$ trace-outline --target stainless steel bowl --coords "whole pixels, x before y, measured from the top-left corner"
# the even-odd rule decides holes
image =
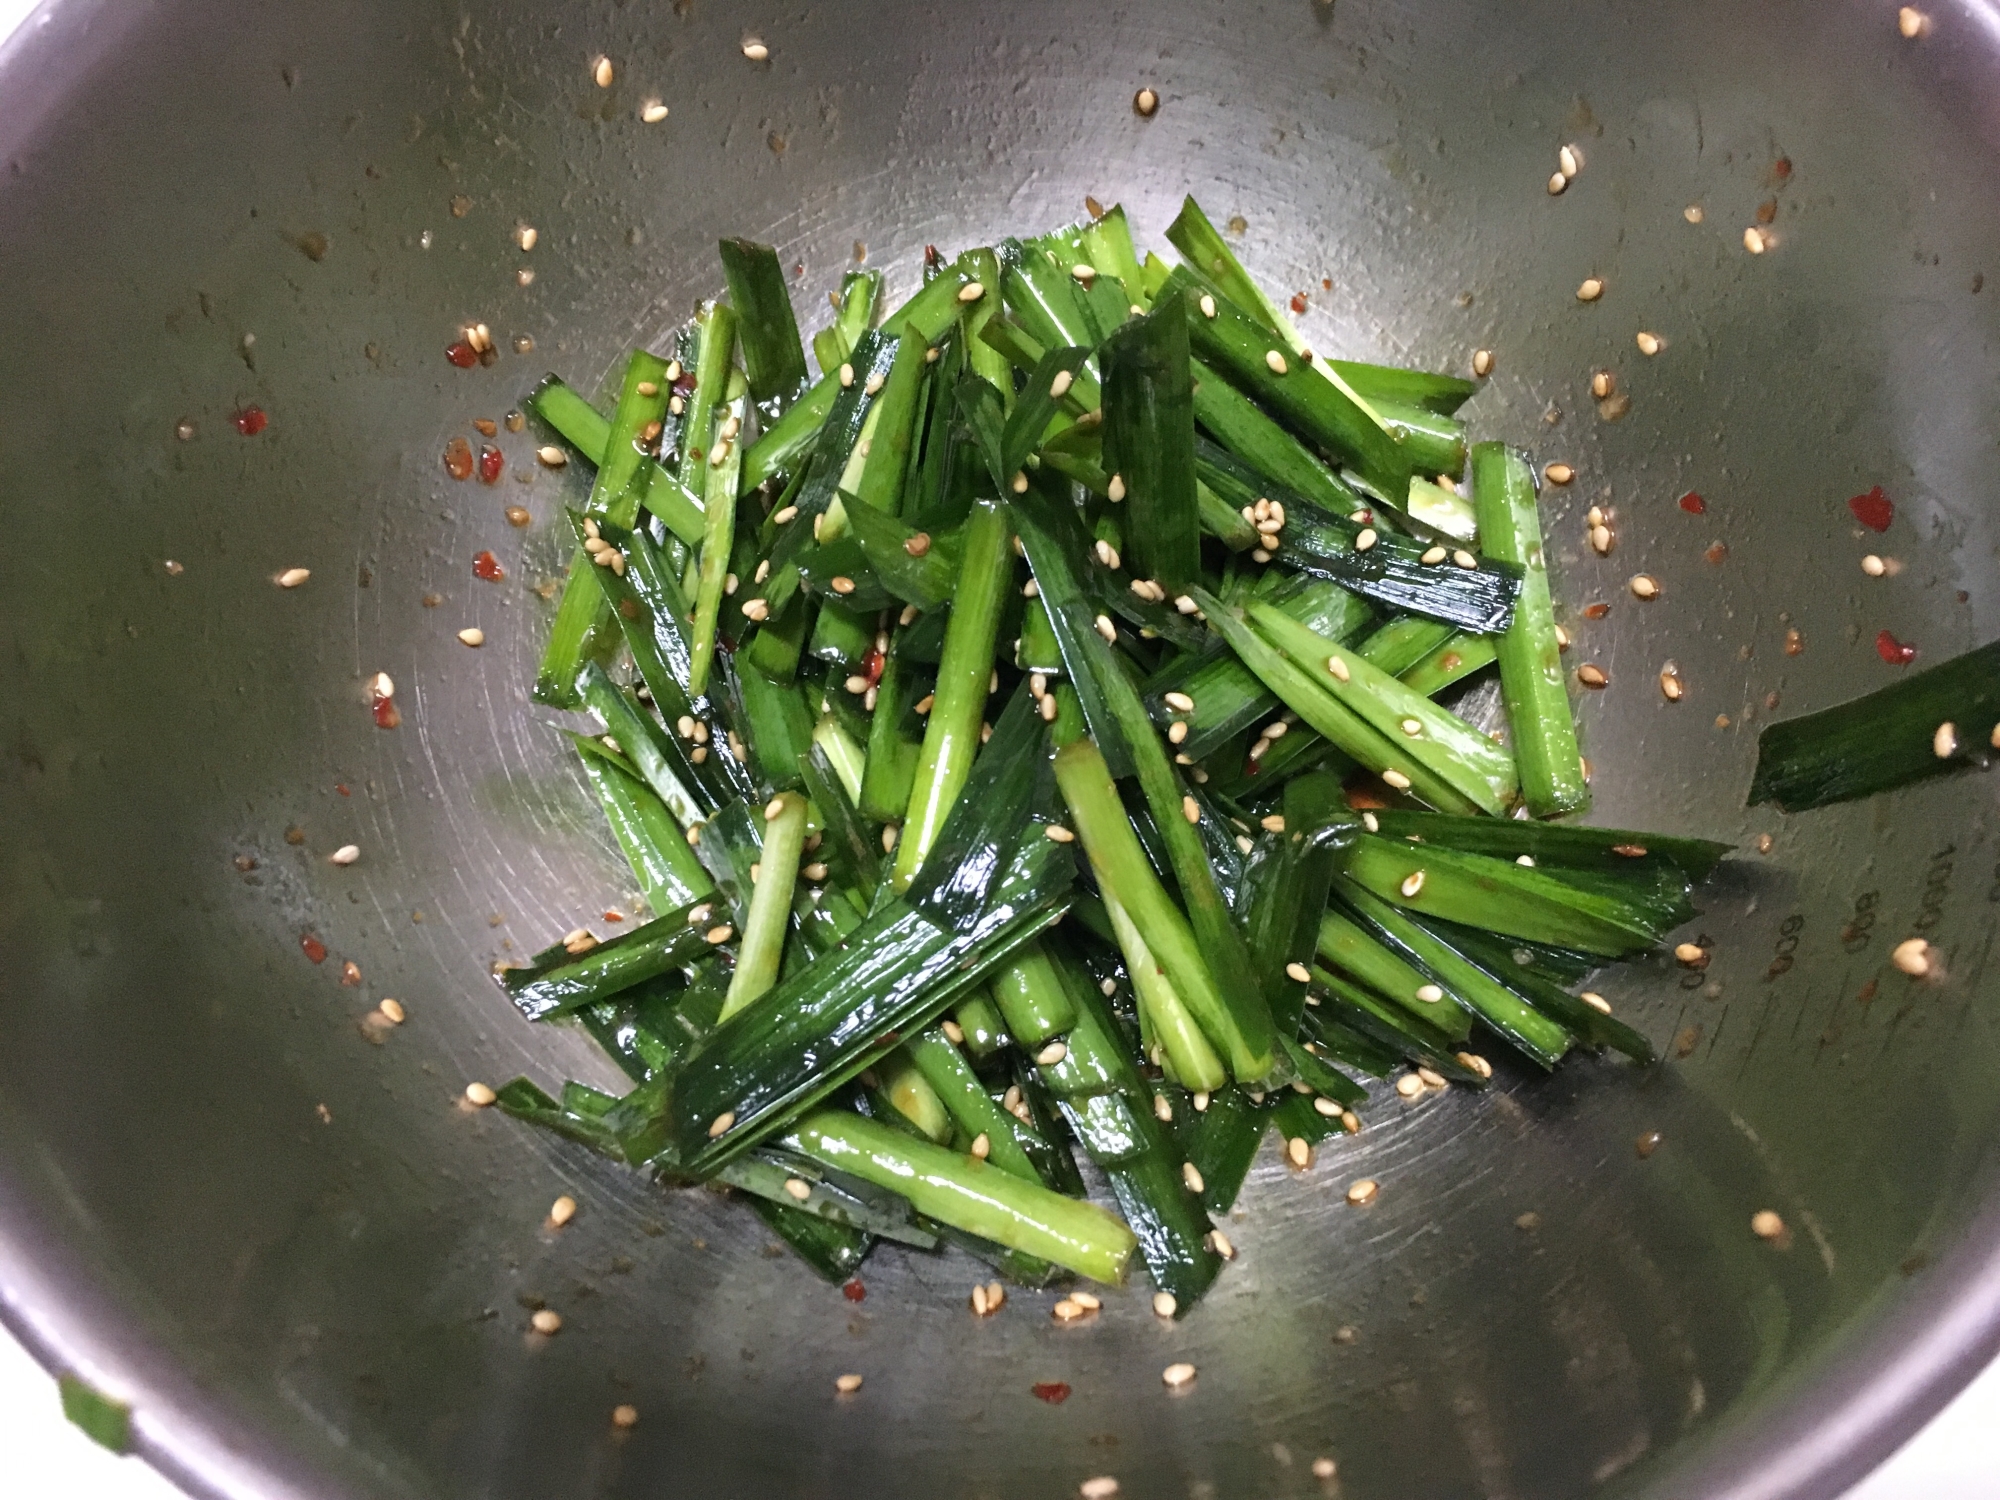
[[[0,1313],[49,1362],[133,1399],[139,1449],[196,1493],[219,1496],[1061,1495],[1109,1473],[1133,1496],[1317,1495],[1310,1460],[1333,1455],[1345,1497],[1830,1496],[1915,1426],[1990,1353],[2000,1326],[2000,1218],[1990,1146],[2000,1094],[1992,784],[1974,776],[1794,819],[1742,806],[1759,725],[1890,680],[1872,641],[1886,627],[1934,660],[2000,633],[1993,461],[2000,416],[2000,171],[2000,15],[1987,0],[1939,4],[1914,40],[1885,3],[1020,5],[398,5],[72,0],[47,6],[0,56],[0,516],[0,851]],[[519,1023],[484,968],[630,897],[571,766],[523,693],[560,557],[555,513],[581,477],[537,470],[528,433],[502,436],[509,473],[496,488],[449,480],[439,454],[553,368],[586,385],[716,287],[719,234],[775,239],[811,312],[858,248],[908,286],[925,242],[960,246],[1119,198],[1154,241],[1185,190],[1245,226],[1241,253],[1275,287],[1309,293],[1308,334],[1328,351],[1463,370],[1475,346],[1497,351],[1471,420],[1580,473],[1548,501],[1578,651],[1612,677],[1581,706],[1602,821],[1727,837],[1743,847],[1705,896],[1713,967],[1625,972],[1613,997],[1674,1059],[1651,1073],[1593,1060],[1410,1109],[1388,1097],[1307,1175],[1264,1161],[1228,1229],[1242,1252],[1204,1309],[1169,1329],[1128,1291],[1087,1328],[1055,1328],[1035,1295],[973,1323],[970,1262],[877,1253],[855,1305],[773,1249],[753,1218],[700,1192],[670,1194],[457,1098],[468,1078],[609,1076],[581,1036]],[[1886,966],[1891,941],[1920,930],[1943,950],[1943,977],[1915,984]],[[466,373],[442,354],[465,321],[489,323],[502,357]],[[1899,507],[1888,535],[1860,536],[1842,502],[1881,483]],[[361,684],[380,669],[397,679],[403,727],[376,729]],[[1630,413],[1606,422],[1586,390],[1593,368],[1616,369]],[[1615,508],[1618,550],[1600,559],[1581,543],[1587,506]],[[1565,142],[1585,168],[1560,198],[1544,187]],[[386,1036],[361,1021],[388,994],[411,1019]],[[566,1316],[554,1340],[526,1333],[531,1298]],[[1792,1227],[1774,1248],[1747,1227],[1768,1206]],[[542,1227],[558,1191],[584,1205],[565,1230]],[[1180,1358],[1202,1373],[1180,1398],[1158,1376]],[[1675,705],[1654,684],[1670,658],[1690,685]],[[1341,1196],[1364,1173],[1384,1186],[1365,1212]],[[1665,591],[1642,606],[1623,587],[1643,568]],[[470,560],[490,547],[509,576],[480,583]],[[231,414],[254,402],[270,427],[240,437]],[[1768,253],[1742,245],[1769,204]],[[1865,579],[1869,549],[1903,571]]]

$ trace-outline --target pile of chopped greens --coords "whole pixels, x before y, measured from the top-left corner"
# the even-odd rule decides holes
[[[1588,808],[1529,464],[1497,442],[1467,446],[1464,379],[1314,356],[1190,198],[1167,234],[1180,263],[1137,253],[1121,209],[1043,236],[926,260],[922,290],[885,312],[877,272],[848,274],[808,363],[777,255],[766,245],[723,243],[727,299],[705,307],[665,353],[633,352],[608,418],[552,376],[533,396],[535,416],[596,471],[534,697],[596,721],[571,739],[653,917],[605,942],[582,930],[501,977],[524,1017],[583,1024],[633,1081],[621,1098],[572,1082],[555,1098],[525,1079],[499,1091],[504,1108],[675,1183],[727,1183],[821,1274],[844,1279],[878,1241],[963,1247],[1020,1284],[1123,1279],[1135,1254],[1173,1311],[1192,1307],[1233,1249],[1217,1231],[1267,1130],[1299,1165],[1329,1136],[1359,1130],[1365,1078],[1485,1087],[1493,1046],[1543,1070],[1580,1045],[1651,1061],[1649,1042],[1579,984],[1604,963],[1656,951],[1725,847],[1710,842],[1536,821]],[[1478,729],[1447,706],[1469,677],[1497,671],[1506,734]],[[1079,1151],[1112,1201],[1087,1198]]]

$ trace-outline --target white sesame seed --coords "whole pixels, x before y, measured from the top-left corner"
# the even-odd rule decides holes
[[[1332,1479],[1337,1474],[1337,1466],[1334,1460],[1329,1457],[1322,1456],[1314,1459],[1311,1466],[1311,1471],[1315,1477],[1324,1480]]]
[[[899,829],[897,825],[891,824],[884,827],[881,837],[881,843],[885,853],[893,852],[899,836]]]
[[[542,465],[551,468],[562,468],[568,463],[566,451],[555,445],[546,445],[537,449],[537,458]]]
[[[837,575],[831,579],[830,585],[834,592],[845,595],[855,592],[856,585],[853,579],[844,575]]]
[[[1927,17],[1914,7],[1904,6],[1898,10],[1898,27],[1900,35],[1906,39],[1915,39],[1923,33],[1927,24]]]
[[[1206,1091],[1197,1091],[1193,1096],[1191,1102],[1197,1113],[1205,1112],[1209,1106],[1211,1095]]]
[[[710,1138],[719,1138],[735,1125],[735,1115],[733,1111],[726,1111],[714,1118],[708,1128],[708,1134]]]
[[[1647,331],[1640,331],[1635,336],[1635,341],[1641,353],[1649,357],[1657,355],[1664,346],[1663,342],[1657,335]]]
[[[1126,497],[1127,489],[1121,474],[1113,474],[1110,478],[1107,485],[1107,498],[1113,502],[1122,502]]]
[[[982,1131],[970,1144],[969,1151],[974,1158],[981,1160],[985,1160],[989,1157],[991,1148],[990,1136]]]
[[[1404,898],[1415,898],[1421,891],[1424,885],[1426,877],[1424,871],[1419,870],[1411,873],[1400,884],[1399,888]]]
[[[306,582],[311,576],[310,570],[298,566],[284,570],[276,576],[275,581],[279,587],[287,590],[296,588]]]
[[[1377,543],[1378,537],[1374,529],[1369,527],[1365,527],[1355,536],[1354,547],[1357,552],[1364,552],[1370,549]]]
[[[1207,1237],[1212,1249],[1226,1261],[1233,1260],[1236,1252],[1232,1243],[1225,1232],[1219,1229],[1212,1229]]]
[[[1158,110],[1159,98],[1155,90],[1149,87],[1143,87],[1134,94],[1133,110],[1143,118],[1149,118]]]
[[[1674,953],[1677,961],[1686,966],[1696,966],[1701,964],[1707,959],[1707,953],[1703,948],[1693,942],[1684,942],[1675,946]]]
[[[1455,565],[1463,569],[1473,569],[1477,567],[1477,560],[1472,553],[1464,549],[1458,549],[1452,553],[1452,560]]]
[[[1434,545],[1423,552],[1420,557],[1420,562],[1425,565],[1435,565],[1443,562],[1448,555],[1447,549],[1440,545]]]
[[[1561,173],[1566,178],[1574,178],[1580,170],[1581,162],[1579,156],[1571,146],[1565,145],[1559,149],[1558,158]]]
[[[393,1025],[402,1025],[408,1017],[404,1007],[398,1000],[386,997],[377,1005],[377,1010],[386,1021]]]
[[[1065,1297],[1054,1304],[1051,1309],[1051,1317],[1060,1322],[1071,1322],[1081,1318],[1086,1314],[1083,1306],[1071,1297]]]
[[[1186,722],[1177,720],[1168,727],[1167,737],[1171,744],[1179,745],[1184,742],[1188,733],[1188,726]]]
[[[1199,824],[1201,817],[1201,806],[1190,794],[1183,797],[1182,810],[1185,818],[1191,824]]]
[[[1102,1306],[1101,1300],[1095,1295],[1087,1291],[1079,1290],[1069,1293],[1069,1299],[1086,1312],[1095,1312],[1100,1310]]]
[[[1171,1319],[1177,1311],[1177,1299],[1170,1293],[1162,1291],[1155,1293],[1152,1299],[1152,1309],[1158,1317]]]
[[[768,59],[770,54],[768,46],[759,39],[751,38],[744,41],[741,48],[743,56],[750,61],[762,63]]]
[[[1898,944],[1892,951],[1891,957],[1893,965],[1904,973],[1913,977],[1920,977],[1929,973],[1932,965],[1929,955],[1930,946],[1925,939],[1913,937]]]
[[[734,935],[734,929],[730,924],[724,923],[709,928],[704,934],[705,941],[713,945],[720,945],[729,941]]]
[[[1605,285],[1600,278],[1591,277],[1585,279],[1579,286],[1576,295],[1579,301],[1592,302],[1601,297]]]
[[[838,1376],[835,1382],[836,1391],[840,1394],[851,1394],[859,1390],[863,1384],[863,1376],[857,1373],[847,1373]]]
[[[1594,550],[1601,555],[1607,555],[1612,549],[1612,534],[1606,525],[1600,523],[1591,526],[1589,533],[1589,541]]]
[[[1397,1081],[1396,1090],[1399,1096],[1406,1100],[1416,1099],[1424,1092],[1423,1080],[1413,1073],[1405,1075]]]
[[[1070,273],[1073,278],[1087,287],[1094,281],[1098,273],[1095,267],[1087,263],[1080,262],[1070,267]]]
[[[1265,362],[1268,368],[1275,374],[1282,375],[1286,373],[1288,368],[1287,363],[1282,353],[1277,348],[1266,351]]]
[[[599,88],[609,88],[614,80],[614,71],[612,62],[608,57],[600,56],[595,61],[593,67],[593,78]]]
[[[1079,1487],[1079,1493],[1083,1500],[1108,1500],[1119,1492],[1119,1483],[1115,1477],[1104,1475],[1085,1480]],[[1142,109],[1141,113],[1150,112]]]
[[[361,852],[357,845],[350,844],[342,846],[328,856],[328,862],[338,866],[346,866],[355,863],[360,857]]]
[[[1633,595],[1642,600],[1650,600],[1658,597],[1660,590],[1657,581],[1646,573],[1635,574],[1629,581],[1628,586]]]
[[[1381,779],[1390,786],[1398,790],[1408,790],[1411,785],[1410,779],[1404,772],[1391,768],[1380,772]]]
[[[1879,556],[1874,554],[1867,554],[1861,560],[1861,569],[1868,577],[1883,577],[1887,570],[1886,562]]]
[[[1051,1042],[1035,1054],[1035,1061],[1039,1066],[1050,1067],[1061,1063],[1069,1054],[1065,1043],[1059,1040]]]
[[[1766,1240],[1775,1240],[1781,1238],[1786,1230],[1781,1217],[1775,1212],[1767,1209],[1758,1211],[1751,1219],[1751,1231],[1759,1238]]]
[[[494,1090],[482,1082],[472,1082],[467,1085],[464,1091],[464,1097],[472,1106],[483,1108],[491,1105],[496,1102],[497,1096]]]
[[[1182,1169],[1184,1183],[1190,1193],[1201,1194],[1205,1189],[1205,1183],[1202,1174],[1192,1161],[1184,1161]]]
[[[657,99],[649,99],[641,106],[639,117],[643,123],[656,124],[666,119],[670,113],[667,105]]]
[[[1414,718],[1406,718],[1400,721],[1399,727],[1406,736],[1413,737],[1420,737],[1423,732],[1422,722]]]
[[[543,1308],[535,1311],[530,1317],[530,1325],[536,1333],[546,1336],[552,1336],[560,1332],[564,1322],[560,1315],[552,1309]]]
[[[1212,319],[1217,316],[1217,305],[1213,296],[1205,293],[1199,299],[1199,307],[1205,317]]]
[[[1192,1363],[1178,1362],[1166,1367],[1162,1373],[1163,1382],[1169,1389],[1182,1389],[1196,1378],[1196,1368]]]
[[[1578,998],[1595,1010],[1608,1015],[1612,1013],[1612,1008],[1609,1001],[1600,994],[1593,991],[1585,991],[1580,993]]]
[[[1311,977],[1310,972],[1304,964],[1294,961],[1287,963],[1285,971],[1288,976],[1295,981],[1301,983],[1308,983]]]
[[[985,288],[982,282],[972,281],[960,288],[957,297],[960,302],[968,304],[977,301],[984,295]]]
[[[1346,1193],[1347,1201],[1353,1204],[1365,1204],[1372,1201],[1377,1195],[1380,1188],[1375,1180],[1363,1178],[1350,1185]]]
[[[796,1177],[786,1178],[784,1189],[789,1196],[798,1201],[805,1202],[810,1198],[812,1189],[810,1184],[804,1180]]]
[[[1267,741],[1275,741],[1283,737],[1288,733],[1290,726],[1285,720],[1280,719],[1267,724],[1260,732],[1260,737]]]
[[[612,1420],[614,1427],[624,1430],[629,1430],[635,1427],[640,1419],[637,1407],[630,1404],[620,1404],[613,1409]]]
[[[577,1200],[568,1195],[561,1195],[554,1200],[548,1215],[549,1222],[556,1227],[562,1227],[574,1218],[578,1210]]]
[[[1494,366],[1494,355],[1491,350],[1482,348],[1474,351],[1471,363],[1475,375],[1483,378],[1490,374]]]
[[[1328,657],[1327,668],[1329,672],[1335,679],[1344,683],[1350,680],[1350,670],[1342,657],[1337,655]]]
[[[466,647],[477,648],[483,646],[485,640],[484,631],[476,627],[468,627],[457,632],[457,637]]]
[[[1948,759],[1959,751],[1959,742],[1955,726],[1952,722],[1948,721],[1940,724],[1934,733],[1932,743],[1934,755],[1940,759]]]
[[[1767,238],[1765,232],[1756,225],[1745,228],[1743,235],[1744,248],[1752,255],[1761,255],[1767,247]]]
[[[1551,196],[1560,195],[1566,188],[1568,184],[1568,179],[1560,170],[1551,175],[1548,181],[1547,190]]]

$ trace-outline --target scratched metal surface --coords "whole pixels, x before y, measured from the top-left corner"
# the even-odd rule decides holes
[[[71,0],[0,58],[0,339],[16,372],[0,412],[0,705],[0,1312],[49,1360],[134,1395],[143,1451],[196,1491],[221,1496],[1063,1495],[1097,1472],[1146,1497],[1322,1494],[1308,1461],[1337,1456],[1343,1496],[1562,1497],[1597,1492],[1829,1495],[1925,1413],[1994,1336],[1971,1269],[2000,1236],[1982,1220],[1999,1088],[1991,782],[1976,776],[1796,819],[1742,808],[1759,724],[1890,680],[1870,643],[1886,627],[1934,660],[1994,635],[1996,363],[1994,35],[1981,7],[1942,7],[1914,46],[1882,5],[1220,4],[971,7],[151,4]],[[559,740],[521,693],[550,611],[534,591],[561,562],[556,509],[583,481],[536,471],[523,433],[496,488],[450,482],[438,454],[553,368],[586,386],[713,291],[718,234],[768,236],[796,263],[807,320],[859,241],[907,289],[925,242],[960,246],[1121,198],[1154,244],[1185,190],[1247,223],[1241,253],[1269,285],[1313,291],[1304,326],[1320,348],[1458,370],[1484,345],[1499,364],[1467,415],[1580,477],[1549,497],[1561,602],[1611,687],[1581,704],[1602,822],[1775,843],[1727,864],[1705,896],[1706,974],[1641,965],[1606,988],[1675,1059],[1649,1074],[1592,1059],[1409,1108],[1386,1096],[1304,1176],[1266,1158],[1228,1227],[1242,1253],[1203,1310],[1169,1330],[1128,1290],[1085,1328],[1053,1328],[1039,1295],[973,1325],[970,1262],[877,1253],[856,1307],[773,1251],[753,1218],[699,1193],[671,1195],[455,1098],[467,1078],[611,1076],[580,1036],[518,1023],[483,970],[632,896]],[[441,354],[465,319],[488,321],[505,351],[493,368],[460,373]],[[1943,977],[1915,985],[1884,965],[1891,941],[1920,930],[1944,950]],[[1879,482],[1899,504],[1887,537],[1859,537],[1841,502]],[[400,730],[372,727],[361,683],[383,669],[399,683]],[[1632,409],[1604,423],[1584,390],[1593,366],[1617,368]],[[1615,511],[1618,550],[1600,560],[1581,543],[1589,504]],[[1560,200],[1542,189],[1565,140],[1587,164]],[[1739,236],[1770,198],[1774,248],[1753,260]],[[386,1038],[359,1022],[387,994],[412,1018]],[[528,1297],[564,1312],[559,1339],[526,1335]],[[558,1190],[585,1206],[559,1236],[538,1226]],[[1794,1227],[1782,1250],[1747,1233],[1764,1206]],[[1157,1372],[1186,1357],[1201,1377],[1170,1399]],[[1675,706],[1653,684],[1671,658],[1690,684]],[[254,440],[230,428],[240,402],[271,414]],[[613,1442],[606,1414],[626,1399],[643,1425]],[[1643,567],[1665,594],[1641,607],[1622,588]],[[1365,1212],[1340,1201],[1359,1175],[1384,1184]],[[1903,570],[1871,583],[1856,562],[1871,547]],[[1141,82],[1164,99],[1149,123],[1128,107]],[[470,576],[482,547],[504,562],[504,583]],[[1049,1408],[1027,1387],[1058,1378],[1075,1394]],[[866,1391],[836,1404],[832,1376],[852,1368]]]

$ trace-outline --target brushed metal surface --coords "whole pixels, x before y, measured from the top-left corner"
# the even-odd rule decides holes
[[[1935,660],[2000,633],[1992,456],[2000,393],[1994,298],[1998,28],[1984,6],[1941,7],[1913,44],[1882,5],[1264,4],[1080,7],[150,4],[49,8],[0,57],[0,337],[13,377],[1,411],[0,1313],[52,1362],[133,1394],[144,1450],[196,1491],[237,1496],[1059,1495],[1104,1472],[1141,1497],[1321,1494],[1310,1460],[1336,1456],[1342,1496],[1829,1495],[1917,1423],[1994,1345],[1992,1137],[1999,1097],[1991,782],[1969,777],[1795,819],[1741,807],[1760,724],[1890,680],[1871,643],[1887,627]],[[1386,1096],[1304,1176],[1267,1155],[1227,1228],[1242,1252],[1200,1312],[1169,1329],[1131,1288],[1086,1327],[1055,1328],[1034,1294],[974,1324],[971,1261],[877,1252],[857,1306],[776,1252],[755,1219],[700,1192],[669,1193],[457,1098],[467,1079],[613,1077],[583,1036],[520,1023],[482,974],[632,894],[559,739],[523,695],[563,556],[556,514],[583,476],[538,470],[523,432],[498,487],[450,481],[439,453],[554,369],[586,387],[716,289],[715,238],[740,232],[778,243],[811,327],[857,242],[906,289],[923,251],[1075,217],[1093,192],[1156,244],[1183,191],[1244,222],[1242,255],[1270,286],[1312,293],[1303,327],[1327,351],[1462,370],[1475,346],[1498,353],[1470,420],[1580,474],[1548,498],[1561,601],[1612,686],[1580,706],[1602,822],[1727,837],[1745,846],[1704,896],[1713,967],[1622,970],[1611,998],[1677,1059],[1649,1074],[1592,1059],[1410,1108]],[[1889,942],[1920,928],[1944,951],[1943,977],[1915,985],[1885,965]],[[441,352],[466,320],[487,321],[504,352],[490,369],[456,371]],[[1879,482],[1900,507],[1887,537],[1857,536],[1843,501]],[[1585,388],[1593,367],[1616,368],[1631,411],[1605,423]],[[374,727],[362,683],[392,673],[403,727]],[[1581,516],[1614,507],[1618,550],[1590,554]],[[1543,186],[1565,141],[1586,167],[1560,199]],[[1747,256],[1741,232],[1775,198],[1771,253]],[[361,1024],[386,994],[411,1014],[392,1035]],[[1765,1206],[1793,1227],[1783,1250],[1748,1234]],[[558,1338],[527,1333],[532,1298],[564,1313]],[[584,1206],[560,1234],[541,1221],[560,1191]],[[1672,658],[1690,691],[1669,706],[1653,679]],[[1202,1373],[1180,1398],[1158,1376],[1182,1358]],[[1341,1201],[1360,1175],[1384,1184],[1366,1211]],[[1623,590],[1641,568],[1664,585],[1648,606]],[[1874,582],[1856,564],[1872,549],[1904,565]],[[230,423],[246,402],[270,414],[255,438]],[[1058,1408],[1030,1396],[1038,1379],[1074,1387]],[[471,576],[490,547],[507,579]]]

